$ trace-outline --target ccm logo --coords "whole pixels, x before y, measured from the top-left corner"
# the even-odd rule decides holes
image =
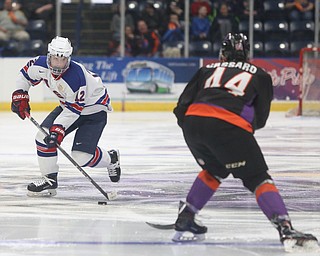
[[[245,166],[246,165],[246,161],[242,161],[240,162],[236,162],[227,164],[224,166],[228,169],[231,169],[238,168],[242,166]]]

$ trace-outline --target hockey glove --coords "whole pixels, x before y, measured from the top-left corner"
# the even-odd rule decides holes
[[[15,113],[22,119],[24,120],[26,117],[25,112],[26,110],[29,114],[30,113],[29,96],[27,91],[22,91],[24,90],[20,89],[13,92],[12,97],[11,110]]]
[[[175,110],[173,111],[177,119],[177,122],[180,128],[182,128],[185,115],[186,112],[188,108],[188,106],[185,106],[179,105],[173,109]]]
[[[65,130],[63,126],[61,125],[52,125],[49,131],[50,132],[49,135],[44,138],[44,142],[47,144],[48,148],[53,148],[58,146],[56,145],[60,145],[63,140],[63,139],[65,135]]]

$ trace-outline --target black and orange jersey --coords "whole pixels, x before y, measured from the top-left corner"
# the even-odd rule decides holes
[[[269,74],[262,69],[254,65],[247,62],[223,62],[221,63],[214,63],[201,68],[197,72],[189,82],[180,96],[174,112],[178,119],[179,126],[183,123],[183,119],[185,115],[191,115],[218,118],[242,128],[250,132],[260,128],[264,127],[270,112],[270,107],[273,96],[273,91],[272,80]]]

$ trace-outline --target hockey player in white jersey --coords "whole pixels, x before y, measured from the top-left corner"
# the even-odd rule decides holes
[[[29,97],[28,92],[30,88],[36,86],[43,81],[46,86],[56,95],[61,103],[46,117],[41,126],[48,131],[48,137],[39,131],[36,136],[36,144],[39,166],[42,177],[38,180],[29,184],[27,188],[29,196],[47,195],[52,196],[56,195],[56,189],[58,186],[57,176],[59,169],[57,162],[57,145],[60,145],[66,135],[75,130],[75,133],[71,155],[78,164],[83,167],[88,167],[107,168],[111,182],[119,182],[121,173],[119,158],[119,150],[114,150],[106,151],[98,146],[101,135],[107,123],[107,111],[113,111],[107,89],[98,75],[89,71],[81,64],[71,60],[71,57],[73,49],[68,38],[56,37],[48,44],[48,52],[47,56],[39,56],[31,60],[21,69],[16,82],[16,89],[12,95],[11,109],[22,119],[26,119],[25,111],[30,113]]]

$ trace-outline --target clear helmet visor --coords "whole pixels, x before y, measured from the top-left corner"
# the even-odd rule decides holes
[[[51,71],[51,73],[58,76],[65,72],[68,68],[70,64],[70,57],[60,57],[53,55],[52,55],[49,53],[48,52],[47,59],[47,64],[48,66]]]

